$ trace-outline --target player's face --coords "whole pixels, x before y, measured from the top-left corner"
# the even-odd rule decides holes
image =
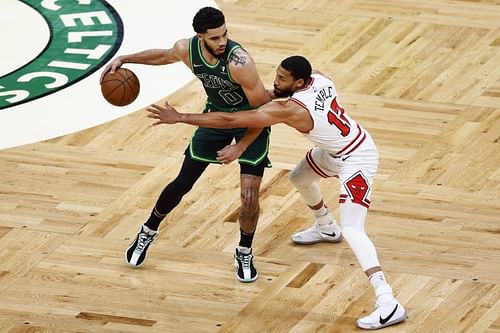
[[[201,38],[203,44],[206,49],[211,55],[215,57],[219,57],[224,54],[228,39],[228,32],[226,28],[225,24],[220,27],[212,29],[208,29],[205,33],[199,35]]]
[[[303,79],[296,80],[295,81],[293,77],[290,72],[286,70],[279,65],[276,71],[276,76],[274,82],[274,94],[278,97],[290,97],[297,90],[303,87]]]

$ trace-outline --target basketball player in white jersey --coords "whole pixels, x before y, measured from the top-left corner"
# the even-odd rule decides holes
[[[406,312],[403,306],[396,300],[380,266],[375,247],[365,232],[364,225],[369,206],[373,179],[378,167],[378,154],[377,149],[369,133],[350,117],[345,112],[340,103],[333,83],[330,79],[319,73],[311,73],[311,64],[302,56],[292,56],[282,61],[278,68],[274,84],[273,98],[289,97],[285,100],[269,102],[256,110],[233,113],[212,112],[201,114],[187,114],[179,113],[167,103],[164,107],[153,105],[148,108],[149,117],[158,121],[153,125],[183,123],[212,128],[266,127],[279,123],[284,123],[302,133],[315,145],[289,174],[289,179],[296,187],[315,217],[315,224],[309,229],[293,234],[292,239],[297,244],[310,244],[320,242],[338,242],[343,237],[349,244],[372,286],[376,296],[375,310],[369,315],[356,321],[359,327],[365,329],[377,329],[401,322],[406,318]],[[318,183],[320,178],[338,177],[341,185],[339,202],[340,206],[341,228],[337,225],[329,209],[325,206]]]

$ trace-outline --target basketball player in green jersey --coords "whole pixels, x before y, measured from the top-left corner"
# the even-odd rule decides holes
[[[240,242],[235,251],[234,260],[237,279],[242,282],[252,282],[259,276],[253,264],[252,243],[259,215],[259,190],[264,169],[271,166],[267,156],[268,151],[270,128],[226,129],[197,128],[185,152],[185,157],[179,174],[161,193],[149,218],[141,227],[137,236],[125,253],[126,261],[133,266],[140,266],[145,259],[148,248],[157,235],[160,223],[172,209],[176,207],[184,195],[188,192],[210,163],[228,163],[238,158],[240,169],[241,206],[239,214],[240,232]],[[237,43],[229,39],[223,12],[209,6],[199,10],[192,21],[196,35],[192,38],[178,40],[171,49],[152,49],[129,55],[120,56],[111,61],[104,70],[102,76],[109,71],[113,72],[124,63],[136,63],[150,65],[164,65],[182,61],[202,82],[208,98],[203,112],[219,111],[228,112],[251,109],[268,102],[270,98],[259,76],[254,62],[248,53]],[[237,143],[231,144],[234,138]]]

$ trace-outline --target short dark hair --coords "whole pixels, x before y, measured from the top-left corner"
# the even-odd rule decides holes
[[[295,80],[303,79],[305,83],[308,81],[311,75],[312,69],[311,65],[306,58],[301,56],[295,55],[296,56],[291,56],[285,59],[281,62],[280,66],[289,72],[290,72],[294,79]]]
[[[199,10],[194,16],[192,25],[196,33],[205,33],[209,29],[217,28],[221,26],[225,23],[225,18],[222,12],[216,8],[210,7],[204,7]]]

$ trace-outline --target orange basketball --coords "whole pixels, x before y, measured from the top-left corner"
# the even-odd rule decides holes
[[[104,98],[111,104],[117,106],[124,106],[133,102],[138,96],[140,89],[140,83],[136,75],[130,70],[122,67],[117,69],[114,73],[109,72],[105,74],[101,83],[101,91]]]

